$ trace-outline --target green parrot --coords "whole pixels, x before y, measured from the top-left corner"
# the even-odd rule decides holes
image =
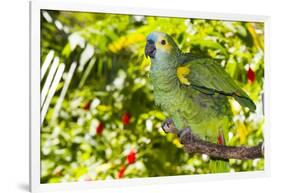
[[[232,114],[229,102],[229,98],[233,98],[243,107],[248,108],[251,112],[255,111],[256,107],[254,102],[250,98],[235,82],[214,59],[195,56],[188,53],[183,53],[178,47],[174,40],[167,34],[160,32],[152,32],[146,37],[145,55],[150,57],[151,63],[149,76],[153,86],[155,102],[162,110],[169,114],[177,130],[168,131],[163,128],[165,132],[177,133],[179,135],[186,129],[190,129],[192,133],[200,138],[213,143],[226,144],[227,134],[231,126]],[[225,172],[229,171],[229,165],[228,160],[222,160],[211,158],[210,165],[210,170],[212,173]]]

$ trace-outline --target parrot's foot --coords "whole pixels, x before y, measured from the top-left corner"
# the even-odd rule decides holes
[[[163,122],[161,127],[165,133],[169,133],[178,134],[178,130],[176,128],[172,119],[170,118],[169,118]]]
[[[183,144],[187,142],[187,141],[191,142],[192,138],[191,130],[189,128],[185,128],[185,129],[180,130],[177,134],[179,138],[181,143]]]

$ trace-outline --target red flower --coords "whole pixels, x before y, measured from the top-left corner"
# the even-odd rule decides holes
[[[117,178],[121,179],[119,178],[123,178],[126,168],[126,166],[125,165],[121,166],[121,167],[118,172],[117,177]]]
[[[88,110],[89,110],[91,105],[91,101],[88,101],[88,102],[84,104],[83,109],[87,111]]]
[[[124,125],[128,125],[130,121],[131,115],[127,112],[125,113],[124,113],[121,119]]]
[[[223,145],[224,143],[224,139],[223,134],[219,134],[217,139],[217,143],[220,145]]]
[[[102,132],[104,128],[104,124],[101,122],[100,122],[96,129],[96,134],[98,135],[102,134]]]
[[[128,164],[131,164],[135,162],[136,158],[136,152],[133,150],[131,150],[129,154],[127,156],[127,160]]]
[[[252,83],[254,82],[255,78],[256,78],[255,73],[250,67],[247,72],[247,77],[249,82]]]

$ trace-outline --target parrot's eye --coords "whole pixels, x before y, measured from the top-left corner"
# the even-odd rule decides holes
[[[164,45],[166,44],[166,41],[165,40],[161,40],[161,44]]]

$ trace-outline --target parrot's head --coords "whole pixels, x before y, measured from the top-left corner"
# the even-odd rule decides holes
[[[174,41],[169,35],[162,32],[152,32],[147,36],[146,40],[145,53],[146,57],[150,57],[152,61],[159,61],[156,63],[167,64],[168,66],[169,62],[171,64],[169,61],[173,60],[178,54],[180,51],[178,47]]]

